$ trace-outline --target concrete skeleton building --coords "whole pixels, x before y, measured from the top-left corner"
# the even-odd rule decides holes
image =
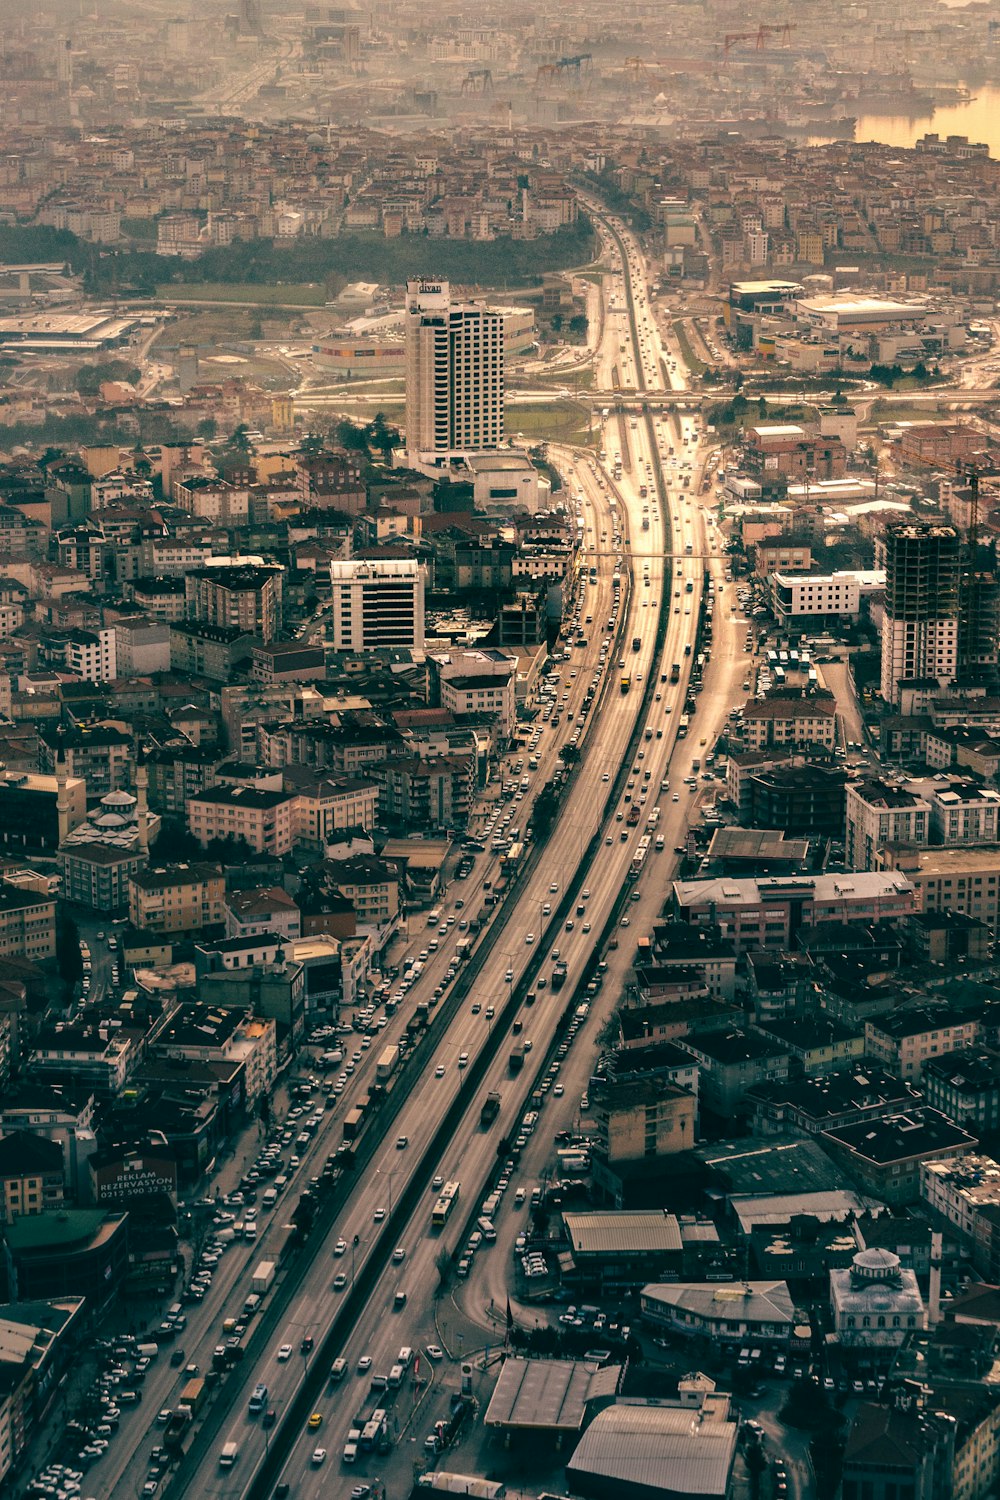
[[[885,610],[882,627],[881,694],[886,704],[899,705],[901,683],[933,677],[943,686],[955,678],[959,664],[959,597],[962,545],[960,534],[954,526],[917,521],[902,521],[888,526],[885,535],[886,565]]]

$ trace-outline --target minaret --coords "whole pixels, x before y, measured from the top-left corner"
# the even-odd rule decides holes
[[[57,800],[56,804],[57,814],[58,845],[62,845],[70,831],[69,822],[69,803],[67,783],[68,777],[64,745],[60,743],[56,751],[55,768],[57,787]]]
[[[135,777],[135,785],[137,804],[136,808],[139,849],[144,855],[148,855],[149,844],[148,837],[148,773],[145,748],[140,746],[137,753],[137,763]]]

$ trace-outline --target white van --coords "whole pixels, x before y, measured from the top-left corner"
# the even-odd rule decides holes
[[[397,1363],[391,1367],[388,1377],[388,1384],[389,1388],[394,1390],[399,1388],[402,1383],[404,1376],[404,1368],[401,1364]]]
[[[235,1463],[239,1455],[239,1447],[237,1443],[233,1442],[227,1442],[222,1449],[219,1458],[219,1464],[221,1468],[231,1468]]]

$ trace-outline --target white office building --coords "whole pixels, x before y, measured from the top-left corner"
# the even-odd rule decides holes
[[[452,302],[448,282],[413,281],[407,283],[406,310],[406,440],[408,454],[443,456],[496,449],[503,443],[505,370],[504,313],[473,302]]]
[[[422,652],[424,647],[424,572],[414,559],[388,559],[380,560],[332,561],[330,565],[331,581],[331,615],[334,649],[344,651],[405,649]]]

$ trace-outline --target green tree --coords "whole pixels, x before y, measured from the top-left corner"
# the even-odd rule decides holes
[[[347,419],[343,419],[335,425],[334,432],[337,443],[346,450],[368,454],[369,448],[366,428]]]
[[[207,442],[211,442],[216,437],[217,431],[217,423],[215,418],[210,416],[199,421],[197,428],[197,435]]]
[[[570,332],[575,335],[582,337],[586,336],[589,326],[589,321],[585,314],[576,314],[570,318],[568,326]]]
[[[249,429],[247,423],[239,423],[228,439],[227,447],[232,453],[249,454],[251,445],[248,435]]]
[[[315,456],[323,451],[325,444],[321,434],[309,432],[305,434],[299,443],[299,451],[305,456]]]
[[[550,322],[554,332],[561,332],[564,320],[561,313],[557,312],[552,315]]]
[[[400,444],[401,439],[398,430],[389,426],[384,413],[378,412],[367,430],[366,436],[370,447],[382,453],[387,462],[390,458],[392,449]]]

